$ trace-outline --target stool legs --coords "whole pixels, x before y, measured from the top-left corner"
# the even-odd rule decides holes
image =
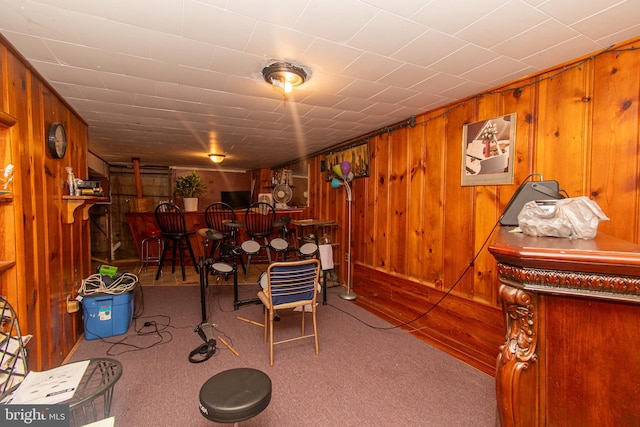
[[[146,272],[147,265],[151,263],[155,263],[159,264],[161,255],[163,251],[163,243],[161,238],[144,238],[141,243],[141,264],[139,269],[137,273],[139,275],[144,267]],[[154,241],[156,242],[158,251],[158,255],[154,257],[150,255],[149,243]]]

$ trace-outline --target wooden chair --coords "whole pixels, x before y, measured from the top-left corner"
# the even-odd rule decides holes
[[[184,251],[187,250],[197,273],[199,273],[198,267],[190,240],[190,235],[196,232],[193,230],[187,230],[184,216],[180,208],[170,203],[162,203],[155,209],[155,217],[164,239],[164,245],[159,264],[156,276],[157,281],[162,273],[162,269],[166,255],[169,249],[172,249],[172,273],[175,273],[175,264],[177,255],[179,255],[182,272],[182,279],[186,281]]]
[[[269,336],[270,358],[270,365],[273,366],[274,360],[274,345],[306,338],[313,338],[315,342],[315,354],[319,353],[318,344],[316,313],[316,298],[318,289],[320,269],[320,261],[315,259],[287,262],[276,262],[269,265],[267,269],[267,287],[258,293],[258,297],[264,305],[264,339],[266,343]],[[282,310],[300,307],[301,313],[301,335],[291,338],[274,341],[274,319],[276,310]],[[313,324],[313,334],[305,334],[305,315],[307,310],[309,306]]]
[[[245,279],[248,277],[252,257],[259,255],[260,251],[266,251],[266,259],[269,264],[271,263],[270,247],[268,238],[274,231],[274,223],[276,219],[276,215],[275,208],[268,203],[262,202],[258,202],[249,206],[245,211],[245,228],[246,234],[250,237],[250,241],[244,242],[241,246],[247,257],[247,263]],[[247,244],[252,242],[252,246]]]

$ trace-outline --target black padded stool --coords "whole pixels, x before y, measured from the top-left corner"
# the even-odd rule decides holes
[[[264,372],[251,368],[237,368],[220,372],[207,380],[201,388],[199,393],[200,411],[205,418],[220,423],[232,423],[236,424],[241,421],[249,419],[261,413],[268,405],[271,399],[272,384],[270,379]]]

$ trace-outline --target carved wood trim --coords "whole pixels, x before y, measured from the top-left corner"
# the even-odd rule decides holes
[[[640,277],[618,276],[608,274],[588,273],[572,271],[563,271],[532,268],[524,268],[502,263],[498,263],[498,272],[500,279],[521,284],[526,289],[535,290],[539,292],[568,293],[590,297],[631,300],[640,301]]]
[[[499,407],[500,425],[504,427],[523,425],[518,420],[518,414],[514,411],[521,406],[517,398],[522,395],[520,391],[520,381],[522,372],[529,369],[537,360],[536,348],[537,344],[537,321],[536,317],[537,309],[533,293],[517,288],[502,284],[499,289],[499,296],[502,301],[506,327],[506,342],[501,346],[497,361],[496,378],[496,387],[497,399]]]

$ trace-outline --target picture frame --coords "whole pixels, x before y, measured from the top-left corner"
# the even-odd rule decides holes
[[[369,177],[369,171],[370,162],[369,153],[369,143],[367,141],[362,143],[345,148],[330,152],[325,155],[324,163],[326,176],[326,181],[331,181],[333,177],[333,167],[343,161],[347,161],[351,162],[351,171],[354,175],[354,178]]]
[[[503,185],[514,184],[514,166],[516,134],[516,113],[509,114],[468,124],[463,125],[462,147],[461,186],[496,185]]]

